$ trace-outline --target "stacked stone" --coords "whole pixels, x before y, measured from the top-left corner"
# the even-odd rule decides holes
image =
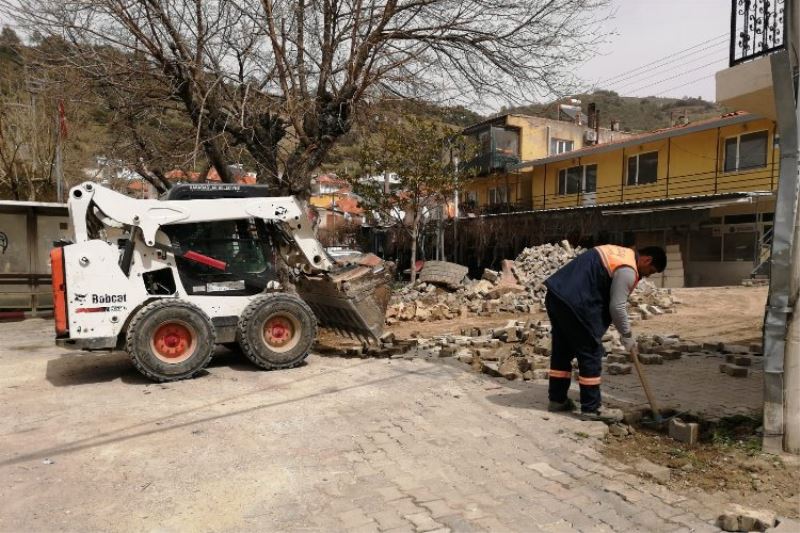
[[[395,292],[387,312],[387,323],[416,320],[420,321],[450,319],[470,314],[477,315],[490,315],[498,312],[513,313],[531,313],[542,309],[546,293],[545,280],[563,266],[586,250],[579,248],[574,248],[565,240],[558,244],[547,244],[524,249],[514,261],[502,260],[500,271],[485,269],[480,280],[463,279],[459,285],[451,282],[437,284],[420,282],[411,287],[405,287]],[[658,288],[647,280],[641,280],[630,299],[630,313],[633,320],[647,319],[653,316],[673,312],[676,301],[669,290]]]

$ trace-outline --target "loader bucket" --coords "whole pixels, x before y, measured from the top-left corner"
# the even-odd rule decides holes
[[[394,273],[394,263],[385,262],[376,256],[368,254],[355,263],[340,268],[331,272],[312,276],[302,276],[296,286],[297,293],[313,310],[320,326],[332,329],[341,333],[367,340],[379,338],[383,330],[386,310],[391,294],[390,284]]]

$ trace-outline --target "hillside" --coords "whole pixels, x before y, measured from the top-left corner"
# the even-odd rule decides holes
[[[670,126],[678,116],[685,115],[692,121],[723,114],[725,110],[716,104],[697,98],[682,98],[684,99],[648,97],[643,98],[622,96],[612,91],[599,90],[589,94],[581,94],[571,97],[581,101],[582,112],[586,113],[589,103],[595,103],[599,109],[601,126],[609,127],[612,120],[618,120],[622,129],[626,131],[648,131]],[[544,104],[532,104],[503,110],[503,112],[526,114],[558,119],[558,103],[569,103],[570,97]]]

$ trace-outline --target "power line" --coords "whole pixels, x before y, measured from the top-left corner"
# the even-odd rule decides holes
[[[633,69],[620,73],[610,78],[598,81],[598,85],[602,83],[608,83],[617,81],[622,77],[660,63],[667,59],[669,59],[681,55],[715,41],[719,41],[723,37],[727,38],[729,35],[727,32],[711,38],[687,48],[667,55]],[[714,43],[718,45],[722,43]],[[689,56],[693,54],[685,54]]]
[[[676,86],[670,88],[655,95],[654,96],[658,97],[663,95],[674,90],[696,83],[715,76],[717,74],[712,72],[712,74],[704,76]]]
[[[665,82],[682,77],[690,73],[695,72],[702,69],[718,63],[726,58],[718,58],[713,61],[699,66],[695,68],[685,71],[679,74],[662,79],[631,90],[628,92],[635,93],[647,88],[659,85]]]
[[[685,66],[714,55],[718,56],[722,49],[719,44],[698,51],[698,52],[709,50],[714,50],[710,53],[701,55],[689,60],[683,57],[677,58],[646,70],[638,74],[625,78],[621,79],[617,82],[609,84],[604,84],[603,88],[613,89],[622,88],[639,83],[659,75],[661,67],[680,61],[684,61]],[[646,74],[655,70],[655,73],[647,76],[641,77]],[[619,84],[628,80],[633,80],[622,85]],[[722,43],[727,48],[726,43]]]

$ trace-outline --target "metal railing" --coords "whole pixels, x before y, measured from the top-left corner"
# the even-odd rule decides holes
[[[785,0],[732,0],[730,48],[730,66],[732,67],[743,62],[762,56],[784,47],[786,29]]]
[[[598,187],[593,191],[580,191],[568,194],[560,194],[556,192],[538,193],[534,192],[530,200],[516,204],[472,205],[470,210],[461,209],[461,217],[467,212],[478,214],[501,214],[532,210],[536,211],[602,205],[614,205],[648,201],[655,201],[740,192],[764,192],[773,191],[777,188],[779,165],[777,161],[758,168],[733,172],[711,171],[663,177],[652,183],[636,185],[620,184]],[[541,191],[542,184],[537,184],[533,186]],[[552,183],[545,183],[548,189],[552,187]]]

